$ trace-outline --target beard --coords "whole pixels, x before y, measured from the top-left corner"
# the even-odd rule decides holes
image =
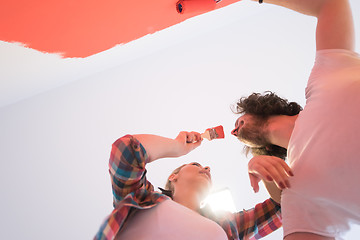
[[[246,125],[241,128],[238,134],[238,138],[247,145],[251,147],[263,147],[269,145],[269,141],[267,139],[266,134],[264,130],[266,123],[266,119],[262,119],[257,117],[252,116],[251,121],[248,121]]]

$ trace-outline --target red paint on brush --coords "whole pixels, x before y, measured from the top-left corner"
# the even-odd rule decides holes
[[[224,132],[223,127],[224,126],[220,125],[214,128],[214,129],[217,135],[217,138],[224,138]]]
[[[208,134],[208,139],[211,140],[220,138],[224,138],[224,135],[223,126],[219,125],[219,126],[213,128],[209,128],[204,132],[208,132],[209,136]]]

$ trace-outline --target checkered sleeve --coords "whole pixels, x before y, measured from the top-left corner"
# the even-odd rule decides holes
[[[259,239],[267,235],[276,230],[282,226],[281,211],[280,205],[271,199],[268,199],[262,203],[257,204],[254,208],[236,213],[234,216],[238,233],[239,239],[248,239],[250,240]]]
[[[120,138],[113,143],[109,163],[109,171],[111,178],[112,187],[113,195],[113,201],[114,207],[129,193],[134,192],[140,188],[153,188],[151,184],[148,183],[145,176],[146,172],[145,166],[149,159],[145,149],[138,140],[134,137],[130,135],[127,135]]]

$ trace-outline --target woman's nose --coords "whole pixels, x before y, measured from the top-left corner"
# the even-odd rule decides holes
[[[211,167],[208,166],[204,167],[205,168],[203,169],[207,171],[210,172],[210,168]]]

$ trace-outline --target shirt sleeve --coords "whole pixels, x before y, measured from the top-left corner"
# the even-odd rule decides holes
[[[146,179],[146,172],[145,165],[149,162],[149,158],[144,148],[141,144],[136,138],[131,135],[127,135],[120,138],[113,143],[109,163],[109,171],[111,178],[112,187],[113,195],[113,201],[114,207],[128,194],[142,188],[152,191],[153,187]]]
[[[271,199],[268,199],[262,203],[257,204],[254,208],[248,210],[244,210],[239,212],[230,214],[226,216],[221,220],[220,219],[220,224],[227,233],[230,240],[231,239],[250,239],[248,240],[260,239],[281,227],[282,226],[281,211],[281,206]]]

